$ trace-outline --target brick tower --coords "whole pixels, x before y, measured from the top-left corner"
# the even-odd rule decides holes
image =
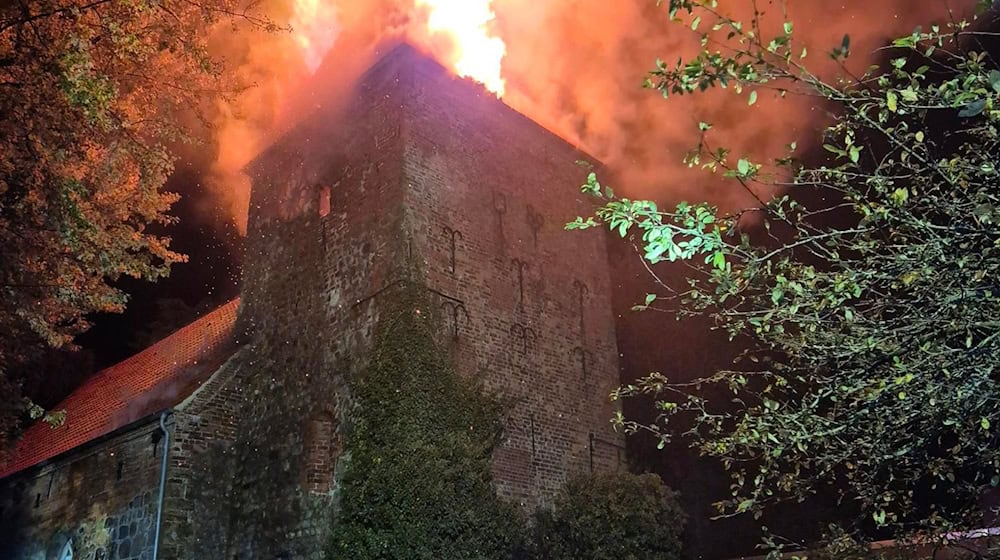
[[[425,288],[441,329],[438,338],[461,374],[481,379],[487,389],[509,401],[506,438],[493,460],[499,494],[531,508],[546,501],[571,474],[624,468],[623,441],[608,423],[615,411],[607,399],[619,376],[604,233],[564,231],[563,224],[588,210],[589,204],[576,189],[587,173],[575,161],[588,158],[470,81],[458,79],[408,46],[399,45],[382,57],[361,79],[346,103],[313,116],[262,154],[249,168],[253,183],[239,327],[251,333],[254,351],[240,373],[248,406],[236,431],[236,491],[253,495],[238,504],[237,541],[251,542],[256,555],[283,547],[294,558],[309,548],[305,541],[323,538],[327,497],[334,495],[336,483],[324,456],[311,460],[318,434],[335,433],[350,397],[345,377],[363,367],[384,297],[406,281]],[[289,489],[289,481],[301,481],[301,489]],[[266,456],[268,467],[256,468]]]

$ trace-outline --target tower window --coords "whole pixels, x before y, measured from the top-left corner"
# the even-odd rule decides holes
[[[327,216],[331,210],[331,191],[329,186],[322,186],[319,190],[318,207],[319,215],[323,217]]]

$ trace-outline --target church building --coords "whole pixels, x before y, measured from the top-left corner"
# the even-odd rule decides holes
[[[260,155],[247,169],[253,183],[240,296],[131,358],[94,375],[57,407],[68,414],[63,426],[32,425],[0,469],[0,560],[320,559],[332,524],[344,441],[340,428],[350,410],[349,378],[365,367],[377,320],[394,291],[413,285],[424,291],[437,327],[436,340],[458,370],[507,402],[505,438],[492,461],[497,494],[530,510],[545,503],[574,474],[625,469],[624,440],[609,424],[616,410],[608,397],[620,379],[605,232],[567,232],[563,224],[590,211],[592,203],[577,189],[589,171],[576,162],[591,159],[469,80],[460,79],[405,44],[390,49],[361,77],[347,101],[316,112]]]

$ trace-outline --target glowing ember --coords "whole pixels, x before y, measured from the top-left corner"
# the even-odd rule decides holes
[[[292,37],[301,50],[304,61],[310,72],[314,73],[335,41],[339,31],[335,4],[327,0],[295,0],[291,24],[293,31]]]
[[[506,53],[506,47],[502,39],[491,34],[490,25],[495,19],[491,0],[416,0],[417,7],[426,7],[429,11],[427,26],[431,34],[446,34],[454,45],[452,65],[456,73],[482,83],[485,87],[499,96],[503,96],[505,84],[501,74],[502,60]]]

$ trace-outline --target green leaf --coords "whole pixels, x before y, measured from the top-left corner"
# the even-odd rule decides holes
[[[700,24],[701,20],[700,16],[696,16],[698,17],[695,17],[691,24],[691,29],[693,30],[697,30]]]
[[[887,105],[888,109],[892,112],[897,112],[898,107],[897,105],[898,97],[896,93],[889,89],[886,94]]]
[[[715,253],[713,257],[713,264],[715,268],[721,270],[725,269],[726,265],[726,261],[725,254],[721,251]]]
[[[745,176],[749,174],[750,170],[750,162],[745,159],[739,159],[737,165],[737,169],[740,175]]]
[[[651,293],[646,295],[645,300],[645,305],[648,306],[653,303],[656,299],[657,298],[656,294]]]
[[[840,46],[833,49],[830,53],[830,57],[835,60],[844,59],[848,58],[850,54],[850,39],[849,35],[845,34],[843,38]]]
[[[905,188],[899,188],[894,190],[892,194],[892,200],[896,206],[902,206],[908,201],[909,197],[909,193],[908,189],[904,187]]]
[[[658,241],[648,245],[644,258],[651,263],[656,263],[660,261],[662,254],[668,250],[672,241]]]
[[[783,23],[784,34],[789,35],[792,33],[793,29],[793,22],[787,21]]]
[[[916,43],[915,39],[911,36],[907,36],[901,38],[895,39],[892,43],[893,46],[898,47],[915,47]]]
[[[981,98],[972,101],[965,105],[965,107],[959,112],[958,116],[964,118],[968,118],[976,116],[983,112],[987,104],[986,99]]]
[[[35,420],[42,417],[45,413],[45,409],[31,401],[27,401],[29,402],[28,408],[27,406],[28,415],[31,420]]]
[[[879,510],[881,511],[873,513],[873,519],[877,526],[884,526],[886,518],[886,514],[884,510]]]
[[[989,419],[985,417],[982,417],[980,421],[980,425],[983,430],[989,430],[991,425]]]
[[[849,150],[849,154],[850,160],[854,163],[858,163],[860,158],[860,154],[863,148],[860,146],[852,145]]]
[[[825,150],[840,156],[846,156],[846,152],[830,144],[824,144],[822,146]]]
[[[750,93],[748,101],[748,105],[751,106],[755,104],[756,103],[758,98],[758,94],[756,90],[755,90]]]

